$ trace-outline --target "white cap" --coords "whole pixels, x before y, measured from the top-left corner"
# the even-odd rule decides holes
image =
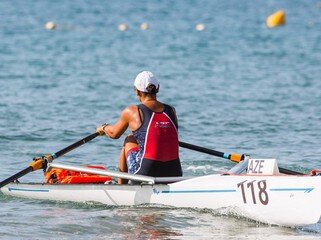
[[[158,89],[159,87],[159,83],[155,76],[154,76],[152,72],[147,71],[143,71],[136,76],[135,80],[134,85],[137,89],[138,90],[142,92],[147,92],[147,87],[152,84],[153,85]]]

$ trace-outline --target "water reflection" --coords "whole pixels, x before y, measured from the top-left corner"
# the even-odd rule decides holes
[[[171,239],[179,237],[184,235],[179,229],[174,229],[171,225],[171,218],[173,217],[170,212],[164,212],[163,210],[153,209],[150,211],[144,211],[142,208],[137,210],[135,218],[129,218],[135,222],[130,225],[124,228],[127,233],[125,239],[146,239],[150,240],[161,239]]]

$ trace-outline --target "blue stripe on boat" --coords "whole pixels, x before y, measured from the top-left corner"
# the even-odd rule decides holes
[[[47,189],[34,189],[18,188],[13,188],[9,187],[8,190],[11,191],[19,191],[34,192],[49,192],[49,190]]]
[[[236,190],[230,189],[224,189],[222,190],[174,190],[170,191],[172,190],[166,190],[160,192],[162,193],[223,193],[236,192]]]
[[[315,189],[313,188],[279,188],[275,189],[270,189],[270,191],[279,191],[277,192],[285,191],[283,192],[288,191],[303,191],[305,193],[309,193],[313,190]]]

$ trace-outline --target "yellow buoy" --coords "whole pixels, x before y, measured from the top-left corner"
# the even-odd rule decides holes
[[[142,30],[146,30],[149,29],[149,24],[147,23],[142,23],[140,26],[141,31]]]
[[[121,25],[120,23],[118,27],[119,31],[124,31],[128,30],[128,25],[126,23],[122,23]]]
[[[54,30],[57,26],[54,22],[50,21],[51,22],[47,22],[45,25],[45,29],[50,30]]]
[[[283,10],[279,10],[281,11],[278,11],[274,13],[267,18],[266,23],[267,27],[271,28],[276,27],[282,25],[286,24],[285,23],[285,12]]]

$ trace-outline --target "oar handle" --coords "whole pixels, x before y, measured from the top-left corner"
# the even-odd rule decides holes
[[[206,148],[180,141],[179,144],[180,147],[186,148],[188,149],[197,151],[212,155],[230,160],[238,163],[239,162],[245,158],[245,155],[236,154],[232,153],[233,154],[225,153],[221,152]]]

